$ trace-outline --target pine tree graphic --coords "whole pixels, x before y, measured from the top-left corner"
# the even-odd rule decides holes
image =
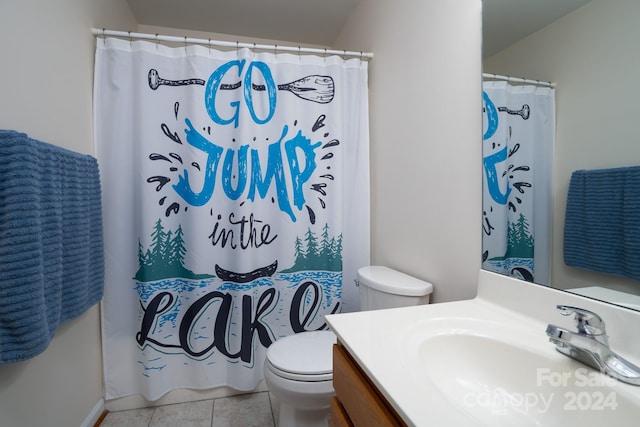
[[[516,222],[509,225],[508,234],[508,247],[506,257],[522,258],[533,258],[534,254],[534,240],[532,235],[529,230],[529,225],[523,214],[521,214]]]
[[[151,246],[145,250],[141,242],[139,240],[138,249],[138,256],[139,268],[134,277],[137,281],[146,282],[172,278],[201,279],[215,277],[207,274],[196,274],[184,267],[184,262],[187,251],[181,226],[179,226],[174,232],[170,231],[166,232],[162,224],[160,219],[158,219],[151,234]]]
[[[294,252],[295,260],[294,265],[290,268],[280,272],[287,273],[307,270],[342,271],[342,237],[341,233],[338,237],[330,237],[328,224],[325,224],[319,240],[309,227],[303,238],[297,237],[294,244]]]
[[[513,223],[509,223],[507,233],[507,246],[506,253],[502,256],[494,257],[489,260],[500,261],[509,258],[534,258],[534,238],[532,234],[529,230],[529,226],[526,217],[521,213],[517,221]]]

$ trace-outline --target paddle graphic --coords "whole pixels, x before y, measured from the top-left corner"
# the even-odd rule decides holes
[[[506,107],[498,107],[498,111],[507,112],[507,114],[513,115],[517,115],[521,116],[524,120],[528,119],[530,115],[530,108],[528,104],[524,104],[521,110],[512,110]]]
[[[335,92],[334,82],[332,76],[314,75],[310,75],[292,82],[277,85],[277,89],[289,92],[300,98],[305,100],[323,104],[331,102],[334,96]],[[161,78],[157,70],[151,68],[148,74],[148,82],[150,89],[155,90],[162,85],[169,86],[205,85],[205,80],[193,78],[195,79],[172,80]],[[221,84],[219,89],[224,90],[234,90],[241,87],[242,82],[238,82],[234,84]],[[252,89],[258,91],[265,91],[267,86],[252,84]]]

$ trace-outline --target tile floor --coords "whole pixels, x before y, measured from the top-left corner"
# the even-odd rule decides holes
[[[276,398],[269,392],[256,393],[206,400],[109,413],[99,427],[272,427],[276,426],[278,411]]]

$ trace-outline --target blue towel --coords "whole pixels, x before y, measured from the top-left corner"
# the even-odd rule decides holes
[[[640,280],[640,166],[594,170],[578,170],[573,173],[569,184],[564,231],[564,259],[566,265],[633,279]]]
[[[21,361],[38,355],[47,348],[59,325],[80,315],[102,298],[104,286],[104,262],[101,193],[98,164],[95,158],[32,139],[25,134],[0,129],[0,364]]]

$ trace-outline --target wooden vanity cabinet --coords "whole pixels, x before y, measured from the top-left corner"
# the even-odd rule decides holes
[[[333,383],[336,394],[331,403],[331,426],[336,427],[352,426],[359,427],[374,427],[407,426],[386,399],[349,354],[345,348],[338,342],[333,349]]]

